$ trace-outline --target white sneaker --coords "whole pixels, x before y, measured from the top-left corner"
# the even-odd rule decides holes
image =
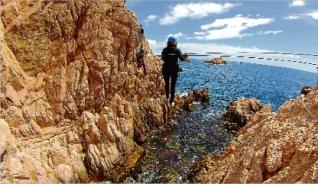
[[[173,107],[175,107],[175,102],[172,102],[171,105]]]

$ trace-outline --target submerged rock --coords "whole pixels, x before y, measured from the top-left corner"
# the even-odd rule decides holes
[[[318,146],[317,142],[318,136],[318,91],[314,90],[305,97],[299,97],[298,99],[288,101],[280,107],[277,113],[266,112],[261,115],[257,113],[250,118],[244,128],[239,131],[236,140],[232,141],[226,151],[218,156],[207,156],[199,161],[193,169],[189,177],[191,182],[236,183],[258,183],[262,182],[277,183],[293,183],[297,182],[306,183],[318,183],[318,177],[317,171],[318,165]]]
[[[167,166],[162,168],[159,172],[160,178],[159,176],[158,182],[163,183],[176,183],[178,180],[180,176],[179,174],[174,168],[170,167],[167,164]]]

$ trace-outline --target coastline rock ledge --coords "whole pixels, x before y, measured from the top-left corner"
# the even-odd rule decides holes
[[[163,90],[160,68],[160,60],[154,56],[147,43],[139,34],[140,28],[135,15],[125,7],[124,0],[69,0],[65,1],[55,0],[21,0],[17,1],[3,0],[0,6],[1,13],[0,30],[0,183],[36,183],[83,182],[107,180],[113,180],[120,175],[117,168],[130,168],[142,156],[143,152],[141,147],[135,142],[136,136],[145,135],[152,130],[164,125],[167,119],[168,109],[162,96]],[[147,53],[144,59],[147,61],[148,75],[137,69],[135,61],[135,54],[142,44]]]
[[[313,90],[305,96],[303,95],[294,100],[290,100],[286,102],[279,108],[278,112],[273,113],[268,111],[259,111],[249,119],[246,125],[239,131],[236,140],[231,141],[227,149],[222,154],[214,156],[207,156],[198,162],[194,167],[188,178],[193,182],[200,182],[205,183],[209,182],[216,183],[258,183],[262,182],[269,183],[293,183],[297,182],[306,183],[318,183],[318,177],[318,90]]]

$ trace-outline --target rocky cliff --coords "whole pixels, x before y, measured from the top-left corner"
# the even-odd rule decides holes
[[[296,99],[288,101],[280,107],[277,113],[273,113],[268,110],[264,109],[257,112],[250,118],[244,128],[239,131],[237,139],[232,141],[226,151],[222,154],[218,156],[207,156],[196,165],[189,177],[195,182],[238,183],[244,183],[248,182],[253,183],[265,182],[268,183],[289,183],[293,182],[318,183],[318,90],[314,90],[305,96],[303,95]]]
[[[122,168],[130,168],[142,154],[142,150],[136,143],[140,137],[145,137],[150,130],[157,128],[165,124],[167,108],[162,99],[162,82],[160,72],[160,62],[152,53],[146,41],[139,35],[140,29],[135,15],[125,8],[124,0],[18,0],[0,0],[1,15],[0,28],[0,128],[0,183],[36,182],[45,183],[68,182],[87,182],[93,180],[113,180],[119,175]],[[135,55],[142,44],[147,53],[145,57],[148,73],[147,75],[137,69]]]

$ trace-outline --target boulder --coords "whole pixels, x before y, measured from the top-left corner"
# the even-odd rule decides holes
[[[205,63],[212,64],[217,64],[215,65],[220,64],[227,64],[227,63],[224,59],[223,57],[220,57],[216,58],[211,59],[213,60],[205,61]]]
[[[209,102],[209,95],[208,88],[204,88],[200,89],[194,90],[186,94],[181,96],[179,95],[176,96],[175,101],[175,106],[172,108],[171,113],[172,115],[176,114],[176,112],[183,110],[185,110],[191,112],[194,110],[194,106],[193,106],[195,102],[199,102],[202,104],[208,104]]]
[[[250,119],[252,117],[258,112],[259,112],[265,107],[264,105],[260,103],[260,101],[256,99],[252,99],[240,98],[239,100],[235,100],[231,102],[230,103],[226,109],[226,111],[222,116],[220,119],[225,125],[227,129],[236,131],[245,126],[246,124]]]
[[[307,95],[314,90],[314,87],[308,86],[304,86],[301,91],[301,95],[302,94],[306,96]]]

